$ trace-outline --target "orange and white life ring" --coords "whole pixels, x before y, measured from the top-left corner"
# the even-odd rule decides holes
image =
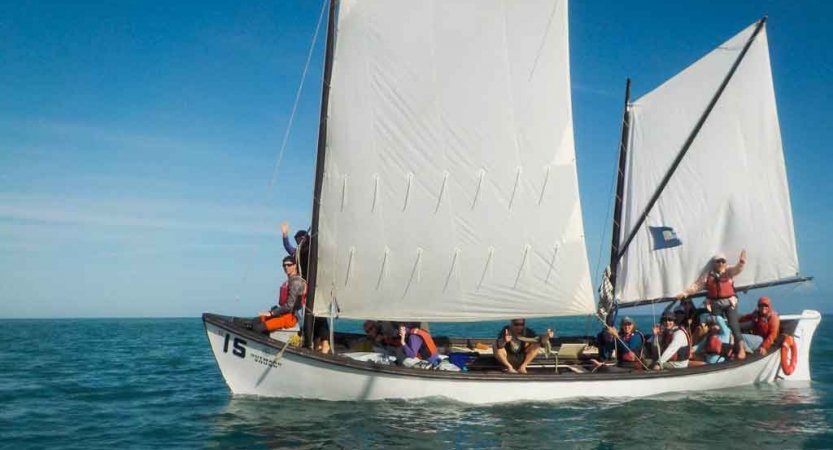
[[[787,335],[784,339],[780,351],[781,367],[785,375],[790,375],[794,373],[796,367],[798,355],[797,345],[792,335]]]

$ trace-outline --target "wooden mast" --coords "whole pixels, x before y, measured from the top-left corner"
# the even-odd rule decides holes
[[[615,291],[619,259],[618,254],[620,242],[622,209],[628,146],[630,131],[630,120],[629,107],[631,91],[631,78],[626,79],[626,88],[624,104],[620,143],[618,167],[617,180],[612,228],[612,236],[610,260],[610,282],[612,286],[613,300],[615,300]],[[613,318],[612,314],[607,317]]]
[[[330,0],[327,33],[320,114],[319,129],[313,199],[312,216],[310,235],[310,248],[309,265],[307,277],[307,303],[304,316],[304,345],[309,348],[313,346],[314,314],[313,316],[317,275],[319,211],[319,207],[324,175],[327,134],[328,107],[330,84],[332,72],[334,49],[335,44],[336,12],[338,5],[338,0]]]

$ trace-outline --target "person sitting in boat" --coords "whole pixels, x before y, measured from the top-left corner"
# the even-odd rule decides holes
[[[661,352],[658,359],[652,367],[652,370],[684,368],[688,366],[691,346],[691,342],[690,337],[685,329],[676,324],[675,314],[669,312],[665,312],[662,317],[662,327],[655,325],[653,331],[654,334],[651,339],[652,344],[659,343]]]
[[[308,232],[304,230],[300,230],[295,233],[294,238],[297,247],[292,245],[289,240],[288,236],[290,228],[287,222],[282,222],[281,226],[283,245],[289,256],[293,256],[298,263],[298,274],[306,280],[308,272],[308,260],[310,240]],[[330,335],[329,325],[326,318],[320,317],[315,317],[313,323],[314,349],[322,353],[329,353],[330,349],[329,335]]]
[[[766,296],[759,298],[756,310],[749,314],[740,317],[739,323],[751,323],[751,328],[752,334],[743,334],[744,341],[749,351],[754,351],[761,355],[765,355],[772,345],[779,334],[780,330],[780,319],[778,314],[772,308],[771,300]]]
[[[381,353],[391,354],[395,353],[394,348],[401,346],[401,339],[397,336],[398,331],[392,322],[380,322],[368,320],[364,322],[363,327],[365,333],[370,342],[370,348],[366,351],[377,351]]]
[[[718,315],[725,315],[735,340],[734,345],[734,352],[738,359],[745,359],[746,355],[742,344],[742,336],[737,311],[738,300],[734,289],[733,278],[741,273],[746,263],[746,249],[741,252],[738,263],[733,266],[727,266],[727,260],[723,254],[717,254],[712,258],[711,267],[702,274],[695,283],[675,297],[681,300],[705,288],[707,297],[703,305],[711,312]]]
[[[283,259],[283,268],[287,276],[287,280],[281,287],[278,302],[269,312],[260,316],[259,320],[256,319],[250,328],[268,335],[272,331],[294,327],[303,318],[304,306],[306,302],[306,281],[297,273],[297,263],[293,257],[288,256]]]
[[[493,345],[494,357],[504,367],[506,372],[527,374],[527,365],[536,357],[542,341],[554,337],[554,332],[550,329],[540,339],[533,330],[525,326],[525,319],[519,318],[510,320],[510,325],[504,327],[498,335]]]
[[[418,327],[409,327],[405,325],[400,325],[398,329],[399,343],[399,349],[401,349],[404,358],[397,358],[397,364],[410,367],[415,365],[420,361],[424,361],[430,363],[431,367],[436,367],[440,361],[436,345],[428,332]]]
[[[625,316],[620,323],[620,329],[611,326],[607,326],[600,336],[604,335],[599,345],[600,349],[600,357],[605,358],[602,354],[602,347],[606,347],[606,341],[608,337],[612,339],[612,343],[617,350],[616,367],[627,369],[642,369],[643,348],[645,341],[645,337],[636,327],[635,321],[630,316]],[[607,366],[601,362],[595,359],[591,359],[591,362],[598,366],[605,366],[605,370],[610,370]],[[613,357],[605,359],[608,360]]]
[[[693,346],[692,350],[695,355],[702,355],[702,359],[695,360],[691,359],[688,366],[697,366],[707,364],[713,364],[724,362],[731,354],[733,345],[731,341],[732,337],[731,331],[726,322],[723,316],[709,314],[705,314],[702,321],[709,328],[705,337],[700,343]]]

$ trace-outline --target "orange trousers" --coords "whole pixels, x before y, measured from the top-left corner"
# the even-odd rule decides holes
[[[280,316],[275,317],[271,316],[261,316],[261,320],[265,326],[267,331],[271,332],[276,330],[290,328],[297,324],[297,319],[293,313],[287,313]]]

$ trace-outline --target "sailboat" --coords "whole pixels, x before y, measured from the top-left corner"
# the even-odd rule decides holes
[[[401,0],[334,0],[330,3],[312,220],[305,343],[312,342],[312,317],[340,318],[397,321],[468,322],[526,317],[585,316],[596,313],[581,216],[572,121],[566,0],[413,2]],[[715,250],[730,252],[735,244],[749,249],[750,262],[741,279],[752,286],[776,283],[799,272],[763,22],[757,23],[638,101],[627,101],[620,188],[611,270],[611,293],[598,308],[611,318],[619,308],[667,299],[692,282]],[[466,372],[433,371],[355,360],[338,351],[328,355],[289,345],[288,333],[263,336],[241,326],[235,318],[209,313],[202,315],[208,340],[225,381],[233,394],[342,400],[442,397],[469,403],[554,400],[581,397],[636,397],[691,390],[715,389],[783,379],[810,380],[809,347],[821,315],[808,311],[782,317],[782,330],[796,342],[795,370],[785,374],[779,351],[720,364],[678,370],[605,373],[576,370],[566,349],[592,339],[584,336],[551,338],[554,351],[524,375],[502,373],[488,354],[477,355],[477,339],[434,337],[438,346],[448,351],[464,348],[477,357]],[[704,204],[695,206],[685,195],[699,180],[722,174],[704,171],[718,164],[708,158],[729,153],[758,165],[744,169],[757,189],[730,183],[729,199],[699,192]],[[651,240],[651,227],[673,228],[683,245],[658,250]],[[349,333],[332,332],[334,349],[359,337]],[[775,216],[762,228],[756,206]],[[679,162],[667,153],[688,147]],[[681,220],[704,215],[707,220],[694,223]],[[663,184],[656,198],[645,194]],[[758,193],[758,184],[776,186]],[[398,20],[405,10],[410,20]]]

